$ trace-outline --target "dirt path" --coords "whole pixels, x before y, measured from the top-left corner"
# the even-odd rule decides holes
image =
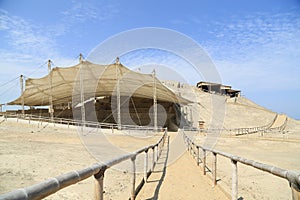
[[[276,128],[281,126],[285,123],[287,116],[283,114],[278,114],[275,121],[274,122],[271,126],[270,128]]]
[[[228,196],[218,187],[212,187],[212,183],[211,179],[206,176],[202,175],[201,170],[195,163],[195,162],[192,158],[188,153],[184,153],[180,158],[170,165],[166,167],[168,160],[168,156],[169,154],[168,149],[164,149],[163,153],[156,166],[154,171],[149,178],[147,182],[139,193],[136,199],[145,199],[149,200],[162,199],[162,200],[167,199],[185,199],[183,200],[190,199],[228,199]]]

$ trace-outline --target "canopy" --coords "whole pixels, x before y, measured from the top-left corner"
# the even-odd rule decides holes
[[[153,99],[155,92],[157,100],[185,104],[191,103],[191,102],[181,97],[176,96],[176,94],[166,87],[155,77],[151,74],[144,74],[132,71],[125,67],[120,63],[116,63],[108,65],[101,65],[92,63],[88,61],[81,61],[80,63],[74,66],[66,68],[57,67],[52,69],[50,73],[46,76],[41,78],[35,79],[30,78],[26,80],[25,86],[25,90],[21,96],[15,100],[7,104],[12,105],[22,105],[22,101],[24,101],[24,105],[31,106],[46,106],[51,104],[51,97],[52,99],[52,104],[55,105],[66,103],[73,102],[73,105],[92,98],[103,96],[115,96],[119,92],[121,96],[127,96]]]

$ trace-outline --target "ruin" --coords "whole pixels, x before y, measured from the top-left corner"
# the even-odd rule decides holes
[[[197,83],[197,87],[203,91],[206,92],[210,93],[214,93],[229,96],[231,98],[240,96],[241,91],[239,90],[233,90],[231,86],[223,85],[219,83],[206,82],[202,81]]]

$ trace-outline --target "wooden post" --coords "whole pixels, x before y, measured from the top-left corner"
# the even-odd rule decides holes
[[[197,166],[199,166],[200,162],[200,153],[199,146],[197,146]]]
[[[156,147],[156,161],[158,161],[159,157],[159,143]]]
[[[206,175],[206,150],[203,149],[203,174]]]
[[[217,172],[217,154],[213,152],[213,159],[212,174],[213,182],[213,186],[216,186],[217,182],[217,174],[216,176]]]
[[[232,166],[232,200],[237,200],[238,198],[238,182],[237,161],[233,160],[231,160]]]
[[[98,173],[94,175],[95,181],[95,189],[94,194],[95,196],[94,195],[95,200],[103,200],[104,186],[103,182],[104,178],[105,169],[101,169]]]
[[[296,188],[291,187],[292,191],[292,200],[300,200],[300,192],[295,189]]]
[[[144,178],[145,184],[147,182],[147,178],[148,168],[148,150],[146,150],[145,153],[144,168]]]
[[[131,192],[131,200],[135,200],[135,189],[136,173],[136,167],[135,162],[136,156],[135,156],[131,158],[132,164],[132,177],[131,181],[132,185]]]
[[[152,148],[153,152],[153,156],[152,159],[153,157],[152,164],[152,173],[154,171],[155,163],[155,146]]]

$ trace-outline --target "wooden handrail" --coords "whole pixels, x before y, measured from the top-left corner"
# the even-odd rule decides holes
[[[185,143],[187,144],[188,150],[192,154],[196,157],[196,162],[199,166],[199,160],[201,160],[199,150],[200,148],[203,152],[202,162],[203,164],[203,172],[205,176],[206,172],[205,170],[206,166],[206,152],[211,152],[214,156],[214,162],[216,162],[216,156],[220,155],[227,158],[231,160],[233,170],[232,177],[232,200],[238,200],[238,194],[237,189],[238,191],[237,180],[238,179],[237,172],[237,164],[238,162],[252,167],[262,171],[264,171],[276,176],[286,179],[289,183],[291,187],[293,194],[293,200],[300,200],[300,171],[287,170],[274,166],[269,165],[251,160],[224,152],[215,149],[209,148],[196,144],[182,131]],[[214,169],[212,170],[213,174],[213,185],[217,184],[216,179],[216,163],[213,166]]]

